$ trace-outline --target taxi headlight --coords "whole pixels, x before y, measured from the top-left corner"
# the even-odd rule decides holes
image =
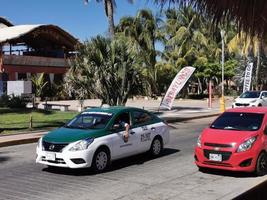
[[[68,150],[70,151],[77,151],[86,150],[89,146],[94,140],[93,138],[89,138],[89,139],[82,140],[78,142],[72,147]]]
[[[37,147],[40,149],[44,150],[44,147],[42,141],[42,136],[38,141]]]
[[[243,152],[249,150],[252,146],[256,140],[257,138],[257,136],[255,136],[245,141],[244,143],[240,144],[237,150],[237,152]]]
[[[201,147],[201,136],[200,134],[197,140],[197,145],[200,149]]]

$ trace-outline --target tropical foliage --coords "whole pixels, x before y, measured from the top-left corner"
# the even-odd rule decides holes
[[[150,83],[151,89],[155,94],[157,91],[157,73],[156,66],[157,60],[156,62],[157,53],[155,45],[158,40],[160,40],[160,36],[159,25],[161,22],[160,18],[154,16],[151,10],[140,10],[135,17],[125,17],[121,18],[116,30],[117,34],[126,36],[129,40],[131,49],[136,52],[142,61],[143,73],[148,79]]]
[[[138,56],[129,48],[127,38],[121,37],[111,40],[97,35],[97,37],[85,42],[84,45],[79,48],[79,54],[74,61],[71,68],[65,77],[66,87],[69,91],[71,93],[82,99],[90,97],[93,98],[101,98],[103,104],[116,105],[124,105],[126,102],[128,97],[134,94],[145,93],[145,89],[147,88],[147,82],[142,73],[141,69],[138,65]]]
[[[233,52],[241,57],[241,59],[244,63],[245,64],[247,62],[251,62],[255,64],[254,71],[255,75],[254,82],[254,87],[256,90],[260,89],[259,86],[262,85],[263,80],[262,80],[260,76],[260,72],[262,71],[261,66],[263,65],[262,60],[266,55],[264,50],[263,47],[263,41],[261,37],[255,37],[257,36],[252,37],[246,36],[248,35],[243,32],[242,32],[233,37],[232,39],[228,44],[228,48],[230,52]],[[243,74],[238,74],[239,76],[243,76],[244,69],[239,71]]]
[[[220,29],[210,30],[211,23],[206,17],[199,14],[191,7],[182,7],[180,10],[170,9],[165,12],[166,17],[166,21],[164,29],[165,40],[164,41],[165,47],[162,58],[161,65],[165,65],[168,69],[172,69],[172,71],[177,71],[187,65],[196,67],[196,71],[194,75],[196,84],[198,86],[197,91],[199,94],[204,92],[207,88],[209,80],[213,80],[214,84],[217,85],[221,82],[221,66],[220,62],[221,56],[221,46]],[[226,67],[225,68],[226,82],[232,77],[234,76],[234,65],[231,63],[236,63],[234,59],[228,54],[226,54],[228,62],[225,63]]]
[[[178,9],[166,9],[161,16],[153,14],[152,10],[141,10],[134,16],[126,16],[121,18],[117,26],[114,26],[113,17],[114,9],[116,6],[115,1],[101,0],[95,0],[104,3],[107,16],[113,23],[109,23],[109,28],[112,38],[107,38],[99,36],[87,41],[77,49],[78,54],[65,78],[65,86],[70,94],[81,99],[88,98],[100,98],[105,103],[112,105],[124,105],[129,97],[133,95],[158,95],[165,92],[174,77],[181,68],[185,66],[194,66],[196,70],[189,82],[190,87],[187,87],[187,92],[197,93],[201,96],[207,93],[208,83],[212,81],[216,92],[220,94],[220,84],[222,84],[222,66],[221,62],[222,54],[222,44],[227,44],[224,53],[225,57],[224,68],[224,83],[226,87],[226,94],[231,92],[232,88],[236,89],[242,84],[241,82],[247,60],[253,60],[257,65],[256,72],[255,89],[261,89],[257,86],[264,83],[264,73],[262,73],[266,68],[267,59],[264,53],[264,39],[256,36],[252,39],[247,38],[248,33],[238,34],[236,25],[231,21],[226,25],[220,24],[213,26],[214,24],[208,16],[189,6],[183,6]],[[221,31],[227,31],[222,41]],[[110,11],[110,4],[112,4]]]
[[[39,74],[41,75],[34,75],[32,78],[32,82],[34,86],[35,90],[35,96],[37,97],[41,97],[44,87],[48,84],[48,82],[44,80],[44,73]]]

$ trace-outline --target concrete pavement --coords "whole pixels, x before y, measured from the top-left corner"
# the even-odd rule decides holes
[[[0,148],[0,200],[21,200],[56,200],[60,199],[71,200],[135,200],[197,200],[232,199],[252,187],[265,180],[267,176],[259,177],[255,177],[249,174],[243,173],[235,173],[211,170],[204,172],[199,171],[194,162],[193,154],[197,139],[200,133],[210,122],[211,118],[190,121],[182,122],[172,124],[170,132],[170,142],[166,147],[161,157],[153,159],[147,154],[143,154],[130,157],[112,162],[111,168],[105,173],[96,174],[88,169],[80,169],[48,168],[43,165],[35,164],[35,152],[36,144],[26,144]]]
[[[170,123],[185,121],[189,120],[209,117],[216,116],[220,114],[219,103],[218,99],[214,100],[212,108],[208,108],[207,100],[192,100],[184,99],[175,100],[173,106],[172,110],[158,110],[158,107],[161,101],[155,100],[146,100],[142,99],[138,100],[129,99],[126,106],[130,106],[142,108],[152,111],[167,122]],[[23,133],[18,134],[4,135],[0,136],[0,147],[22,144],[37,142],[39,138],[43,135],[47,133],[47,131],[39,131],[35,132]],[[96,100],[84,100],[84,107],[96,107],[100,106],[100,100]],[[79,101],[59,101],[56,103],[69,104],[72,111],[77,108]],[[226,101],[226,107],[230,107],[232,100],[228,98]]]

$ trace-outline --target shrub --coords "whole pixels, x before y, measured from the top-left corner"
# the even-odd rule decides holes
[[[8,107],[9,98],[11,98],[7,95],[3,95],[1,96],[0,97],[0,107]]]
[[[21,97],[17,96],[13,96],[15,95],[11,96],[7,104],[7,107],[12,108],[24,108],[26,107],[26,103]]]

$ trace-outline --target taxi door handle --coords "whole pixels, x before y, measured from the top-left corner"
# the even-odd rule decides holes
[[[155,131],[155,128],[153,127],[150,129],[153,131]]]
[[[129,133],[132,134],[132,135],[136,133],[132,131]]]

